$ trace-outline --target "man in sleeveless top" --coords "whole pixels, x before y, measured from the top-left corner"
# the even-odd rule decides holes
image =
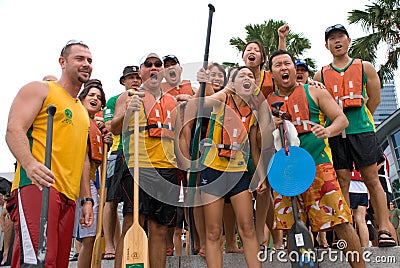
[[[149,53],[141,58],[139,73],[143,82],[139,91],[144,92],[145,96],[140,99],[137,95],[129,96],[121,108],[116,104],[115,114],[120,109],[131,111],[139,111],[139,176],[140,180],[139,201],[139,219],[141,226],[146,219],[149,237],[149,255],[151,267],[164,267],[166,263],[166,238],[168,226],[175,226],[176,209],[179,193],[174,147],[174,132],[179,121],[176,105],[176,100],[169,94],[164,94],[161,89],[161,81],[163,77],[163,64],[160,57],[154,53]],[[116,134],[122,134],[125,160],[132,174],[134,166],[134,140],[133,136],[134,122],[134,116],[126,117],[123,127],[112,132]],[[133,217],[131,223],[127,222],[126,227],[124,220],[123,232],[132,225]],[[133,199],[132,192],[128,192],[131,201]],[[124,212],[124,218],[129,214]],[[112,129],[114,129],[114,122],[112,122]],[[129,187],[133,188],[133,181]]]
[[[83,227],[90,227],[93,222],[93,211],[89,180],[82,178],[83,165],[88,163],[89,159],[85,156],[89,126],[89,120],[87,112],[77,97],[83,83],[89,80],[92,70],[92,57],[88,46],[80,41],[71,40],[64,47],[59,58],[59,63],[62,69],[61,80],[48,82],[36,81],[23,86],[15,98],[10,110],[6,136],[7,143],[18,163],[12,188],[12,195],[7,207],[14,222],[15,237],[12,261],[12,266],[17,267],[37,264],[38,240],[39,236],[42,187],[50,187],[47,239],[46,267],[67,267],[71,245],[71,240],[74,221],[75,203],[78,197],[83,198],[81,223]],[[55,105],[57,109],[54,117],[52,161],[51,171],[44,165],[47,123],[46,107],[51,104]]]
[[[290,120],[296,127],[300,142],[300,147],[308,151],[314,159],[316,166],[316,175],[313,183],[307,191],[300,195],[296,196],[299,210],[299,215],[303,222],[309,221],[313,232],[333,229],[338,235],[340,239],[345,239],[347,243],[346,251],[358,252],[358,256],[362,256],[361,244],[351,223],[351,215],[350,210],[345,201],[336,178],[335,172],[329,156],[330,151],[324,140],[341,132],[348,124],[346,117],[330,96],[327,91],[309,85],[296,83],[296,74],[295,61],[292,55],[287,51],[279,50],[272,53],[269,62],[270,69],[277,88],[273,93],[268,96],[267,100],[270,105],[277,100],[284,101],[281,111],[289,115]],[[290,198],[275,193],[274,203],[275,211],[275,222],[274,226],[278,229],[291,229],[293,222],[293,218]],[[364,260],[352,257],[348,260],[353,267],[365,267]],[[330,126],[325,127],[320,123],[323,114],[333,122]],[[282,118],[274,115],[274,120],[277,127],[282,123]]]
[[[348,192],[350,181],[350,172],[353,168],[354,161],[355,167],[359,171],[370,194],[370,199],[373,207],[376,212],[376,222],[379,227],[378,238],[378,246],[383,247],[396,246],[395,231],[388,219],[388,210],[384,191],[378,177],[377,164],[382,157],[382,151],[377,141],[374,123],[372,116],[380,102],[380,90],[381,86],[378,74],[371,63],[360,59],[352,59],[347,52],[351,42],[348,32],[342,24],[337,24],[327,28],[325,32],[325,47],[329,50],[333,57],[332,63],[324,67],[314,75],[314,80],[323,82],[329,92],[343,110],[349,122],[349,126],[340,134],[329,139],[329,144],[332,150],[333,163],[344,195],[349,204],[349,196]]]

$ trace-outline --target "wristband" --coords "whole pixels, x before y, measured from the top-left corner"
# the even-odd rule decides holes
[[[81,206],[83,206],[85,202],[89,202],[89,200],[92,204],[92,206],[94,206],[94,202],[93,198],[89,197],[84,197],[86,198],[82,198],[81,202]]]

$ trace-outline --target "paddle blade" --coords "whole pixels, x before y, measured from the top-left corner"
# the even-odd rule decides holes
[[[292,266],[293,267],[314,267],[316,263],[316,254],[314,250],[313,242],[309,231],[302,221],[298,220],[293,225],[291,229],[288,237],[289,245],[289,254]]]
[[[124,242],[122,266],[124,268],[149,268],[149,260],[148,243],[148,239],[146,234],[142,227],[138,224],[134,223],[128,230],[124,238]]]
[[[99,268],[101,267],[102,255],[102,238],[100,234],[100,236],[96,235],[96,236],[93,247],[91,263],[91,268]]]
[[[284,196],[296,196],[303,193],[310,187],[314,180],[316,172],[316,166],[313,158],[307,151],[302,148],[294,146],[289,146],[289,155],[286,154],[283,148],[274,154],[270,162],[267,170],[268,180],[273,190]]]

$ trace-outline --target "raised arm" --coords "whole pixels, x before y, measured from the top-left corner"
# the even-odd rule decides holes
[[[279,38],[278,47],[279,50],[287,50],[286,39],[286,38],[289,33],[290,28],[288,24],[283,24],[285,25],[280,26],[278,30],[278,34]]]

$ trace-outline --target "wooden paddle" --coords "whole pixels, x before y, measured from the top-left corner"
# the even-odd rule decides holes
[[[139,155],[138,157],[139,149],[139,111],[134,111],[134,178],[133,207],[134,205],[133,214],[133,224],[127,231],[124,238],[123,253],[122,263],[122,267],[127,268],[149,268],[149,262],[148,239],[145,231],[139,223]],[[140,97],[144,97],[144,92],[134,92],[133,94]],[[128,91],[128,95],[132,96],[132,93]]]
[[[302,193],[294,193],[296,194],[290,195],[291,199],[294,218],[294,223],[292,227],[288,236],[289,246],[289,258],[292,267],[313,267],[316,263],[316,255],[314,249],[313,241],[310,234],[309,230],[299,218],[297,206],[295,196]],[[282,149],[285,153],[285,157],[291,158],[291,162],[296,164],[296,158],[292,157],[295,155],[290,155],[289,147],[287,143],[287,136],[283,134],[285,134],[285,127],[283,122],[280,126],[280,134],[282,145]],[[272,107],[276,108],[279,113],[281,106],[285,103],[278,101],[271,104]],[[303,165],[302,168],[305,169],[315,168],[315,163],[311,157],[312,162],[309,161],[311,165]],[[297,158],[304,160],[307,156],[308,152],[303,150],[306,154],[303,156],[298,155]],[[287,170],[293,171],[292,166]],[[290,176],[291,172],[285,172]],[[278,160],[280,158],[277,157],[274,159]],[[299,173],[299,180],[301,180]],[[313,179],[315,176],[314,172]],[[285,177],[280,179],[285,179]],[[312,178],[311,184],[313,180]]]
[[[102,244],[103,246],[102,235],[103,217],[105,198],[105,183],[106,179],[107,161],[108,144],[104,142],[103,151],[103,156],[101,169],[100,186],[100,196],[98,212],[97,220],[97,224],[96,235],[93,247],[91,263],[91,268],[100,268],[102,260]]]

